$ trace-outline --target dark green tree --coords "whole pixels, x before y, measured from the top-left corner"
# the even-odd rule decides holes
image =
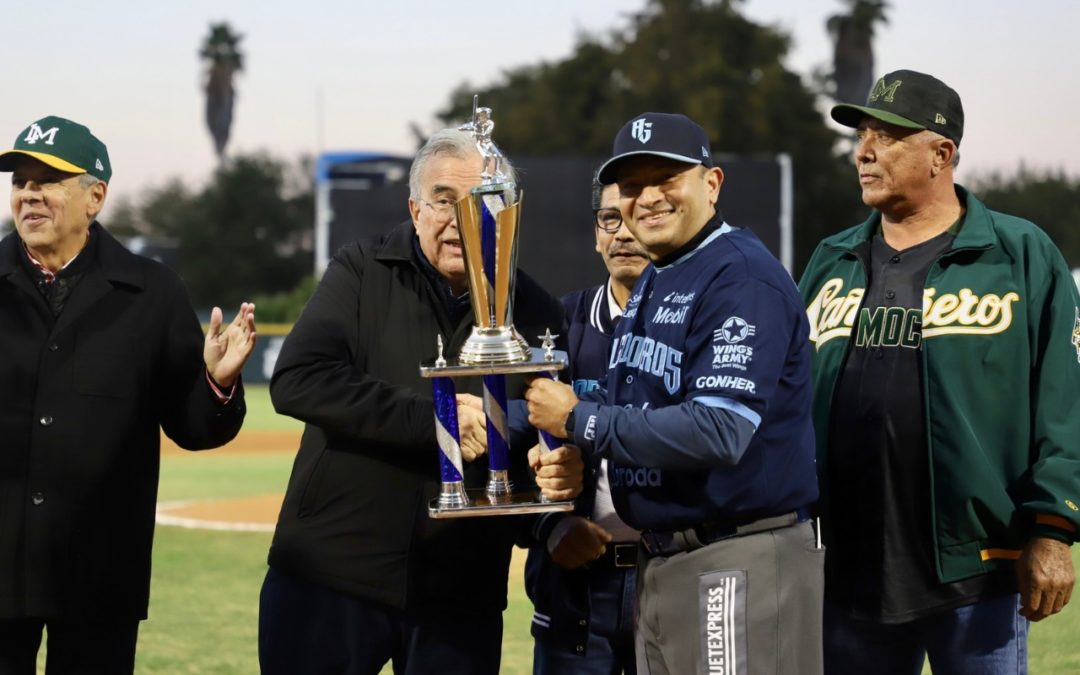
[[[212,137],[219,160],[224,158],[225,147],[230,136],[235,96],[234,80],[235,74],[243,69],[243,55],[238,47],[243,35],[233,32],[228,23],[211,24],[210,30],[200,50],[200,56],[205,62],[206,70],[204,88],[206,96],[206,122]]]
[[[993,173],[973,182],[976,194],[992,209],[1030,220],[1048,233],[1072,267],[1080,267],[1080,179],[1070,178],[1062,171],[1032,171],[1021,165],[1017,172],[1007,176],[1000,173]]]
[[[603,155],[609,153],[613,136],[623,122],[642,111],[683,112],[705,126],[716,150],[734,153],[789,153],[793,160],[795,179],[796,271],[801,269],[820,237],[857,222],[862,213],[854,174],[846,157],[837,157],[833,149],[838,139],[816,107],[816,97],[797,76],[782,65],[791,40],[776,29],[754,23],[741,14],[739,0],[650,0],[643,11],[630,18],[629,26],[608,36],[582,36],[574,52],[566,60],[512,69],[493,85],[476,88],[463,83],[439,116],[444,123],[461,122],[469,117],[474,92],[506,122],[497,128],[498,145],[509,155]]]
[[[293,289],[312,269],[311,241],[313,229],[314,199],[310,168],[306,162],[294,169],[267,155],[257,154],[236,157],[218,166],[204,190],[193,192],[177,179],[149,192],[139,203],[136,229],[141,233],[176,243],[176,266],[198,308],[219,305],[230,308],[254,297]]]
[[[877,23],[888,23],[886,12],[889,3],[884,0],[841,0],[849,11],[829,16],[826,27],[833,42],[833,70],[831,78],[835,87],[834,99],[838,101],[862,104],[866,99],[874,80],[874,69],[873,40]]]

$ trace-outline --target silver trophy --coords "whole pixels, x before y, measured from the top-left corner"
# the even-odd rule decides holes
[[[474,96],[472,120],[459,129],[472,133],[482,160],[481,184],[454,206],[462,244],[474,319],[472,330],[456,358],[446,357],[439,337],[439,358],[420,367],[421,375],[434,381],[437,433],[440,445],[442,488],[440,496],[429,504],[429,514],[436,518],[515,514],[542,511],[564,511],[572,509],[572,502],[550,502],[543,499],[537,489],[515,489],[509,478],[509,441],[505,376],[512,373],[552,373],[567,366],[566,353],[554,351],[554,338],[549,329],[542,337],[544,348],[531,348],[513,327],[512,318],[522,193],[502,172],[503,156],[491,137],[494,126],[491,109],[478,106]],[[460,453],[452,377],[483,375],[488,448],[489,476],[486,488],[466,490],[463,486],[463,467]],[[547,452],[561,443],[540,431],[540,449]]]

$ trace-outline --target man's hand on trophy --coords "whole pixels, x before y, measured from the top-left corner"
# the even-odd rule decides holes
[[[535,481],[545,498],[555,501],[563,501],[572,499],[582,492],[584,467],[580,451],[576,446],[561,446],[548,452],[542,452],[538,444],[529,450],[528,457],[529,463],[535,474]]]
[[[456,398],[461,452],[464,461],[471,462],[485,454],[487,449],[486,417],[483,408],[483,401],[479,397],[468,394],[458,394]]]
[[[565,426],[569,413],[579,401],[571,386],[546,377],[534,377],[528,384],[525,395],[528,405],[530,424],[551,434],[557,438],[567,438]]]

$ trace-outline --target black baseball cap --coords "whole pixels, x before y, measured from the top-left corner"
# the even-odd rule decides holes
[[[927,74],[909,70],[896,70],[885,75],[875,83],[864,106],[844,103],[831,108],[831,117],[841,125],[856,128],[865,115],[904,128],[931,130],[951,140],[958,146],[963,135],[964,115],[959,94],[943,82]]]
[[[0,154],[0,171],[13,171],[20,156],[32,157],[54,168],[71,173],[92,175],[107,183],[111,177],[111,165],[106,147],[87,127],[67,119],[55,116],[47,116],[32,123],[16,136],[13,149]]]
[[[616,168],[622,161],[633,156],[648,155],[663,157],[691,164],[697,164],[710,168],[714,166],[708,135],[702,127],[685,115],[647,112],[632,118],[620,130],[614,139],[612,157],[601,166],[597,174],[598,180],[605,185],[614,182]]]

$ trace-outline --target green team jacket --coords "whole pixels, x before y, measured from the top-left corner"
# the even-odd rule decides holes
[[[992,211],[959,185],[956,194],[966,205],[966,217],[951,249],[931,266],[924,288],[922,342],[930,490],[937,575],[945,583],[980,574],[1015,560],[1027,539],[1036,534],[1072,543],[1080,526],[1080,297],[1062,256],[1044,232],[1028,221]],[[821,241],[799,282],[810,320],[814,354],[815,418],[824,534],[828,534],[830,488],[826,471],[830,436],[844,431],[829,428],[830,408],[866,285],[867,243],[879,229],[880,215],[876,210],[866,222]]]

